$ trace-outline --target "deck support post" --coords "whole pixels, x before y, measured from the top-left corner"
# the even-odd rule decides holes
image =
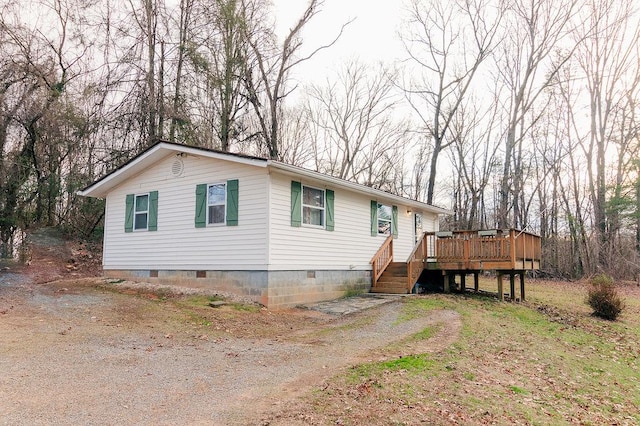
[[[515,273],[511,272],[509,275],[510,279],[510,298],[511,302],[515,302]]]
[[[466,276],[465,272],[463,272],[461,274],[461,278],[460,290],[463,295],[466,291]]]
[[[497,274],[498,295],[498,299],[501,301],[504,301],[503,281],[503,273],[500,271],[498,271]]]
[[[451,278],[447,271],[444,271],[444,292],[446,293],[450,293],[451,290],[450,281]]]
[[[524,271],[520,271],[520,287],[521,301],[525,302],[525,275]]]
[[[474,277],[474,291],[477,293],[479,290],[479,274],[477,271],[473,273]]]

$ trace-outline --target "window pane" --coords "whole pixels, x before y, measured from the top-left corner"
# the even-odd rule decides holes
[[[382,220],[378,220],[378,233],[381,234],[389,235],[391,232],[391,223],[390,221]]]
[[[217,205],[215,206],[209,206],[209,224],[219,224],[225,222],[225,205]]]
[[[225,184],[218,184],[209,186],[208,191],[208,205],[223,204],[225,203]]]
[[[144,212],[148,210],[148,195],[139,195],[141,196],[136,196],[136,207],[135,211],[138,212]]]
[[[136,213],[135,216],[134,229],[146,229],[147,227],[147,213]]]
[[[378,219],[381,220],[387,221],[391,221],[392,217],[392,207],[386,205],[378,204]]]
[[[303,204],[311,206],[320,207],[324,207],[324,191],[322,190],[308,187],[304,187],[303,196]]]
[[[324,226],[324,210],[304,206],[303,209],[303,223],[307,224],[320,226]]]

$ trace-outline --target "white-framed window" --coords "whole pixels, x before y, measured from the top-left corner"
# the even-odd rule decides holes
[[[325,190],[302,185],[302,223],[305,225],[320,227],[325,228]]]
[[[378,203],[377,206],[378,235],[391,235],[392,233],[393,211],[392,206],[382,204]]]
[[[222,225],[226,223],[226,183],[217,183],[215,184],[209,184],[207,188],[207,224],[212,225]]]
[[[133,230],[148,230],[149,208],[149,194],[147,193],[145,194],[135,195],[134,204],[134,213]]]

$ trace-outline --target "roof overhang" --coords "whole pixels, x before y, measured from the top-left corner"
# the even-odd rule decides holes
[[[256,157],[173,143],[163,141],[153,145],[110,173],[104,176],[85,188],[76,193],[82,196],[105,198],[109,191],[128,179],[135,176],[154,164],[172,155],[189,155],[222,160],[260,167],[267,167],[288,175],[298,178],[302,176],[331,186],[344,188],[354,192],[366,195],[380,201],[403,205],[416,211],[430,212],[435,214],[452,215],[452,211],[414,200],[392,194],[360,184],[299,167],[290,165],[277,161]]]
[[[126,180],[142,172],[152,165],[172,155],[190,155],[208,158],[218,159],[261,167],[267,167],[267,160],[258,157],[254,157],[238,154],[228,153],[202,148],[189,146],[167,142],[158,142],[130,160],[115,170],[101,178],[85,188],[77,192],[79,195],[100,198],[104,198],[110,190]]]

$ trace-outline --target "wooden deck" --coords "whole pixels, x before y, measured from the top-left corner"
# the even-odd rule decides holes
[[[400,289],[397,282],[401,281],[397,271],[405,269],[398,267],[398,262],[393,260],[393,238],[387,238],[376,255],[372,260],[373,274],[372,292],[383,292],[388,291],[410,293],[424,270],[433,271],[440,271],[444,279],[444,290],[448,291],[457,286],[455,280],[456,276],[460,276],[460,290],[465,291],[466,287],[465,276],[474,274],[474,289],[478,289],[478,273],[487,270],[497,271],[499,297],[504,299],[503,284],[503,276],[508,275],[510,279],[510,299],[515,300],[515,275],[520,277],[520,299],[525,299],[524,276],[526,271],[539,269],[541,258],[541,240],[539,236],[525,231],[511,229],[506,230],[457,231],[435,232],[424,233],[422,237],[416,244],[412,253],[406,261],[406,286]],[[393,263],[393,271],[384,272]]]
[[[486,231],[459,231],[436,233],[424,233],[423,241],[427,248],[425,259],[425,267],[429,269],[454,270],[539,270],[541,257],[541,240],[539,236],[526,232],[512,229],[505,231],[500,230]]]

